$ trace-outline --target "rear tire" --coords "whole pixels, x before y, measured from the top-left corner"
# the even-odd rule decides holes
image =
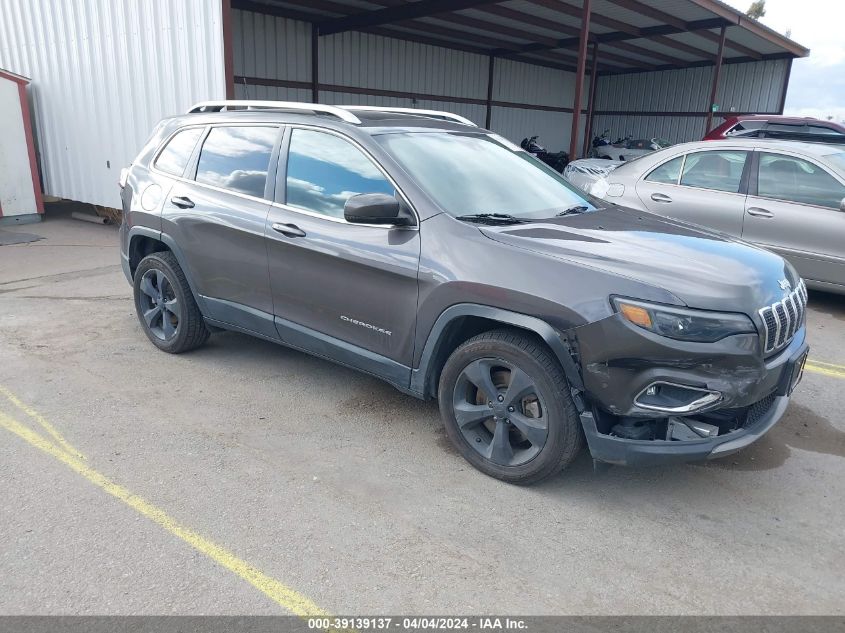
[[[483,473],[510,483],[525,485],[535,483],[558,473],[573,461],[584,445],[583,433],[567,380],[557,360],[538,339],[514,330],[497,330],[478,335],[459,346],[448,359],[441,374],[438,393],[441,415],[450,439],[466,460]]]
[[[197,348],[206,342],[210,335],[184,274],[174,255],[170,251],[154,252],[142,259],[135,272],[133,282],[136,313],[146,335],[155,346],[168,353],[181,353]]]

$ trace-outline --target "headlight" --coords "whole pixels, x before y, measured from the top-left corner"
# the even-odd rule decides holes
[[[714,342],[735,334],[748,333],[756,333],[756,328],[748,316],[736,313],[723,313],[672,307],[613,297],[612,302],[622,317],[633,324],[655,333],[672,339],[701,342]]]

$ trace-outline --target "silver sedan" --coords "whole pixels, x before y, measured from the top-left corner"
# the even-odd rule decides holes
[[[762,139],[705,141],[676,145],[622,165],[592,186],[591,193],[619,205],[709,227],[775,251],[792,262],[810,287],[845,294],[845,146]]]

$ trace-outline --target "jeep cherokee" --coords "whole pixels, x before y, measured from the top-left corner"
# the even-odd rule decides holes
[[[612,205],[577,191],[557,174],[512,143],[455,115],[440,112],[280,102],[227,102],[198,103],[188,114],[163,120],[121,180],[124,219],[121,229],[122,268],[134,288],[135,307],[146,337],[161,350],[175,354],[201,346],[213,331],[234,330],[293,347],[374,375],[418,398],[437,398],[448,435],[463,456],[482,472],[512,483],[532,483],[558,472],[577,456],[585,440],[594,460],[618,465],[717,458],[754,442],[781,418],[806,359],[805,325],[806,287],[793,268],[777,255],[705,229]]]

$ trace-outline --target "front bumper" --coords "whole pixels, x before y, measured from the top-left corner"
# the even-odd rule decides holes
[[[782,417],[788,405],[797,365],[805,358],[808,350],[805,327],[801,328],[787,347],[772,358],[763,358],[758,341],[754,335],[739,335],[711,344],[685,343],[651,335],[633,328],[615,317],[582,327],[578,339],[587,398],[591,405],[580,417],[592,456],[598,461],[623,465],[642,465],[712,459],[733,453],[753,443],[773,427]],[[688,440],[654,439],[628,439],[613,432],[613,420],[655,420],[664,422],[673,416],[642,410],[633,399],[655,379],[722,392],[722,400],[705,411],[686,416],[694,419],[723,412],[735,412],[739,422],[735,428],[720,428],[717,436]],[[752,420],[748,413],[753,408],[756,413]]]
[[[646,440],[630,440],[599,433],[592,413],[581,414],[581,420],[593,459],[612,464],[631,466],[642,466],[676,462],[701,461],[730,455],[753,443],[772,428],[782,417],[789,403],[789,396],[776,396],[765,416],[752,426],[712,438],[688,441]]]

